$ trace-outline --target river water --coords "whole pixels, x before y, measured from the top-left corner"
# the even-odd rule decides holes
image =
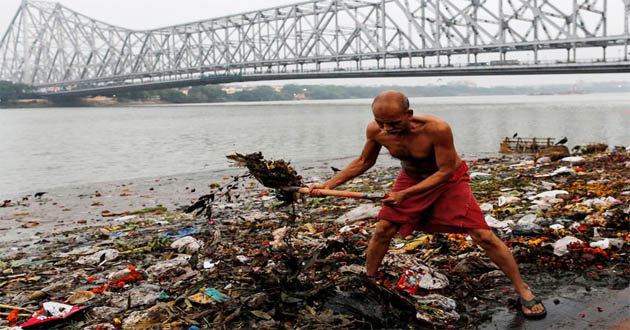
[[[346,100],[141,106],[74,108],[0,109],[0,198],[13,196],[18,193],[41,191],[54,187],[136,178],[197,172],[224,172],[229,165],[224,156],[236,151],[242,153],[260,151],[267,157],[288,159],[302,168],[329,160],[352,157],[360,153],[364,142],[366,125],[372,120],[369,99]],[[569,146],[591,142],[603,142],[612,145],[630,145],[630,93],[608,94],[531,96],[476,96],[411,98],[411,105],[416,113],[431,113],[445,118],[452,126],[457,152],[470,156],[497,152],[501,138],[517,133],[522,137],[569,137]],[[389,156],[381,156],[383,163],[394,163]]]

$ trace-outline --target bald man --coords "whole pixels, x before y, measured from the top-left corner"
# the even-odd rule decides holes
[[[366,271],[368,276],[375,277],[395,233],[406,235],[415,230],[445,233],[468,233],[475,243],[482,247],[488,256],[505,274],[512,282],[519,296],[523,314],[527,317],[542,317],[546,315],[546,311],[540,299],[534,296],[522,279],[517,265],[509,249],[489,228],[469,186],[468,168],[455,151],[451,129],[445,121],[433,115],[414,115],[406,95],[396,91],[387,91],[378,95],[372,103],[373,121],[367,127],[367,140],[360,156],[326,182],[311,186],[311,192],[317,196],[317,189],[332,189],[365,172],[374,165],[382,147],[387,148],[392,156],[400,160],[402,168],[391,191],[386,193],[375,230],[368,246]]]

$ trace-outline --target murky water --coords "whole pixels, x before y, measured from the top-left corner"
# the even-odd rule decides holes
[[[0,109],[0,198],[22,192],[40,191],[53,187],[123,179],[206,171],[220,171],[229,167],[224,155],[234,152],[264,151],[265,156],[289,159],[301,167],[325,160],[354,156],[359,153],[364,142],[366,126],[371,119],[370,99],[357,100],[150,106],[86,108]],[[410,103],[417,113],[431,113],[443,117],[451,124],[458,152],[470,155],[497,151],[500,139],[518,132],[519,136],[568,137],[570,145],[596,141],[619,145],[630,145],[630,94],[593,94],[554,96],[492,96],[413,98]]]

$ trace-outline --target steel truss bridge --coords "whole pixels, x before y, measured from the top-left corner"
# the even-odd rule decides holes
[[[111,25],[81,14],[59,4],[44,1],[24,0],[0,42],[0,79],[35,86],[39,96],[69,96],[108,95],[128,91],[259,80],[365,77],[578,73],[630,72],[628,57],[630,0],[330,0],[310,1],[156,29],[139,31]],[[619,56],[611,57],[615,48]]]

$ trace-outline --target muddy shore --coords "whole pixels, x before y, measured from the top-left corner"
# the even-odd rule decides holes
[[[495,219],[495,231],[513,250],[525,279],[547,306],[548,316],[541,320],[527,320],[518,312],[513,291],[506,277],[499,276],[483,254],[463,236],[415,234],[411,237],[394,239],[379,282],[386,290],[360,284],[366,244],[373,230],[372,217],[338,221],[344,214],[369,203],[365,201],[329,198],[306,198],[297,205],[295,224],[289,208],[279,207],[271,192],[249,178],[241,178],[231,193],[232,199],[215,201],[212,217],[182,213],[181,209],[197,201],[199,197],[230,185],[243,170],[235,169],[209,179],[209,173],[201,173],[52,189],[40,197],[21,195],[0,207],[0,243],[1,257],[0,302],[35,311],[42,302],[53,301],[80,304],[91,308],[59,324],[56,328],[140,328],[149,325],[175,329],[214,328],[315,328],[324,326],[346,328],[396,326],[378,307],[370,312],[380,317],[371,319],[361,306],[349,310],[347,303],[357,303],[351,296],[360,291],[378,303],[377,296],[395,292],[391,299],[400,299],[401,320],[413,328],[547,329],[628,328],[630,311],[629,210],[628,153],[584,155],[584,162],[567,165],[575,172],[543,177],[568,164],[556,161],[534,166],[530,160],[518,157],[472,160],[471,174],[478,172],[471,185],[480,204],[489,204],[486,214]],[[422,262],[426,274],[445,274],[449,285],[419,288],[416,296],[395,288],[405,267],[413,268]],[[388,191],[399,168],[381,166],[341,188],[359,191]],[[298,170],[310,183],[331,176],[330,166],[342,167],[346,159]],[[551,244],[570,235],[588,243],[555,258]],[[171,247],[179,238],[176,232],[193,227],[188,235],[202,246],[193,252]],[[141,275],[139,280],[127,281],[117,288],[109,287],[113,274],[131,267]],[[606,238],[621,239],[621,246],[604,249],[606,257],[588,250],[588,244]],[[198,290],[213,287],[227,296],[226,301],[216,299],[207,304],[194,298]],[[433,294],[453,300],[458,306],[451,310],[439,304],[443,299],[422,306],[413,297]],[[568,196],[544,201],[548,209],[529,198],[541,192],[566,189]],[[519,221],[529,214],[537,215],[535,231],[514,233]],[[116,258],[103,257],[94,264],[78,262],[99,250],[116,249]],[[155,267],[188,254],[187,264],[159,273]],[[583,209],[584,202],[610,196],[609,204]],[[94,293],[85,301],[74,299],[77,291]],[[139,291],[155,299],[134,302]],[[413,315],[419,311],[425,313],[422,322]],[[548,228],[562,223],[564,230]],[[29,317],[20,316],[18,326]],[[128,300],[126,304],[119,303],[120,297]]]

